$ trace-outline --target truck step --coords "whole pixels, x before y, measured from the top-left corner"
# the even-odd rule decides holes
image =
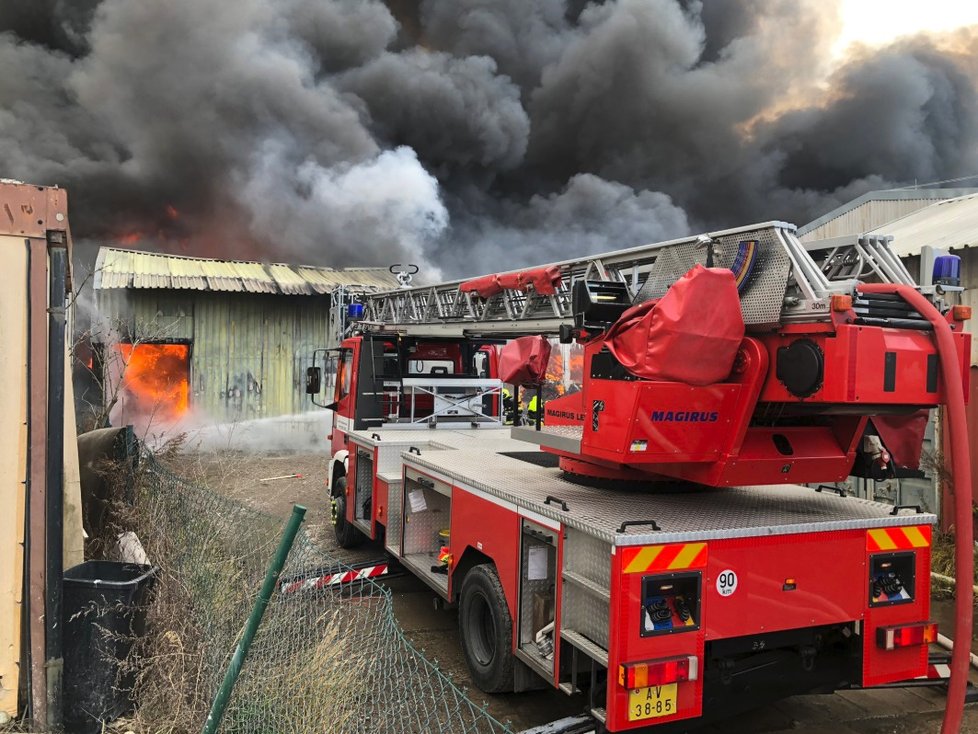
[[[868,686],[865,688],[902,688],[925,687],[937,687],[946,688],[950,675],[950,669],[951,653],[942,650],[937,652],[931,652],[928,656],[928,668],[925,674],[913,679],[875,686]],[[965,703],[978,703],[978,687],[968,681],[966,690]]]
[[[572,583],[575,585],[587,590],[602,599],[606,602],[610,602],[610,591],[589,579],[577,573],[570,571],[564,571],[562,575],[563,579]]]
[[[584,636],[572,630],[563,629],[560,634],[563,639],[596,661],[606,667],[608,663],[608,652]]]

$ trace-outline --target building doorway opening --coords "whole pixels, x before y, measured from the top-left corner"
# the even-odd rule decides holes
[[[109,366],[114,375],[109,384],[117,387],[116,396],[106,396],[116,401],[110,413],[112,425],[132,424],[143,429],[162,428],[177,423],[189,411],[190,385],[190,343],[119,343],[113,346],[115,357]]]

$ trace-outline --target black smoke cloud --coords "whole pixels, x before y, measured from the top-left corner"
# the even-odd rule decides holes
[[[183,0],[4,0],[0,13],[0,176],[68,187],[76,239],[131,243],[189,254],[345,265],[422,261],[431,275],[476,274],[766,219],[804,222],[867,190],[974,174],[978,168],[978,39],[968,29],[945,37],[917,36],[880,49],[856,49],[839,65],[829,55],[839,25],[835,6],[818,0],[621,0],[593,4],[579,0]]]

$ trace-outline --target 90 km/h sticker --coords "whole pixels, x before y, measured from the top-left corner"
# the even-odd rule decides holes
[[[737,574],[732,570],[728,569],[721,572],[717,577],[716,586],[718,593],[722,596],[726,597],[731,595],[736,591],[738,584],[738,579]]]

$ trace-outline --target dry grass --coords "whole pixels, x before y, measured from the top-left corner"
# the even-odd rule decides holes
[[[112,513],[112,530],[135,530],[152,562],[161,568],[147,612],[147,633],[136,645],[126,668],[136,673],[137,712],[120,726],[137,734],[194,734],[200,731],[282,531],[282,519],[240,503],[232,486],[214,493],[203,482],[225,481],[233,485],[241,469],[240,457],[229,453],[227,466],[214,466],[214,456],[201,463],[179,454],[177,444],[160,458],[147,460],[134,477],[122,479]],[[369,582],[273,596],[230,700],[220,731],[224,734],[316,734],[347,731],[432,732],[498,732],[507,730],[469,700],[406,642],[394,619],[390,593]],[[290,554],[284,575],[298,575],[338,563],[302,529]]]
[[[209,691],[205,691],[202,682],[205,678],[204,635],[191,612],[194,605],[192,591],[181,579],[170,561],[181,538],[168,531],[171,525],[165,505],[148,496],[148,479],[142,467],[132,478],[132,487],[124,488],[116,479],[110,526],[104,534],[112,539],[124,530],[133,530],[140,539],[151,561],[160,568],[146,613],[146,635],[137,641],[126,667],[136,675],[135,694],[140,706],[132,717],[117,723],[138,734],[187,734],[199,732],[208,704]],[[172,442],[164,456],[175,454],[181,444],[179,438]],[[137,502],[126,502],[126,496],[135,489]]]
[[[254,601],[254,595],[278,537],[279,520],[264,517],[195,486],[229,483],[240,469],[240,458],[233,453],[203,462],[181,455],[178,443],[160,457],[159,463],[180,471],[187,484],[166,490],[176,496],[153,496],[146,491],[153,480],[143,477],[140,503],[127,514],[120,513],[120,524],[136,530],[153,562],[162,567],[147,618],[148,635],[140,642],[136,659],[138,709],[127,725],[138,734],[192,734],[200,731],[228,659]],[[364,684],[355,671],[367,663],[368,651],[356,648],[356,636],[347,634],[352,622],[348,605],[329,605],[329,599],[306,605],[289,604],[273,597],[225,716],[221,732],[317,733],[342,730],[351,695]],[[178,495],[190,505],[172,501]],[[300,542],[292,555],[303,553]]]
[[[950,533],[935,533],[932,545],[932,559],[931,570],[936,573],[953,578],[955,577],[955,534]],[[978,546],[975,550],[975,584],[978,584]]]

